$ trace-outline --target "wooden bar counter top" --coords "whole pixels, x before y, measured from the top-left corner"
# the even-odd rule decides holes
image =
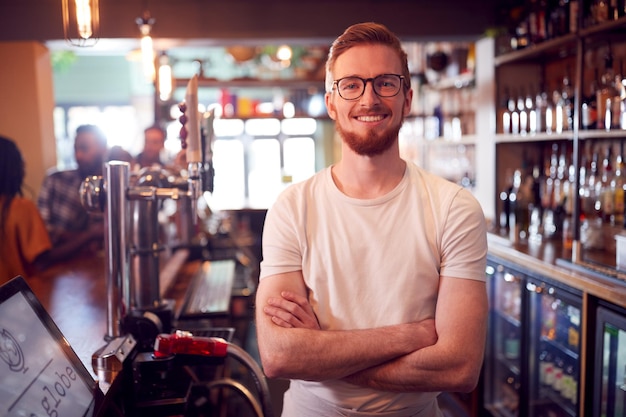
[[[35,277],[28,278],[27,282],[53,320],[86,367],[96,377],[91,365],[91,355],[97,350],[106,344],[104,338],[106,331],[106,304],[105,259],[104,255],[99,254],[90,257],[79,256],[64,262],[53,265]]]
[[[29,285],[55,323],[91,374],[96,378],[92,365],[92,354],[106,345],[105,337],[107,329],[107,299],[105,269],[106,254],[100,253],[92,256],[79,256],[52,266],[36,276],[26,279]],[[160,281],[165,284],[164,292],[185,276],[190,275],[198,266],[195,262],[186,263],[188,252],[182,250],[177,252],[165,262],[160,272]]]

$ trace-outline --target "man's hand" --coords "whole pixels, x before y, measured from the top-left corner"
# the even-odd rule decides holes
[[[272,322],[279,326],[287,328],[305,328],[313,330],[320,330],[319,322],[307,298],[288,291],[283,291],[280,298],[271,297],[267,300],[267,304],[263,308],[264,313],[271,318]]]

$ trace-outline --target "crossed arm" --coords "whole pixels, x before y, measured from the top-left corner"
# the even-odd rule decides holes
[[[321,329],[310,305],[300,271],[268,277],[262,280],[257,291],[257,307],[256,318],[260,355],[267,376],[311,380],[343,379],[354,384],[381,390],[404,392],[413,391],[471,391],[476,385],[483,359],[486,329],[487,300],[484,282],[471,280],[441,277],[435,319],[362,330],[328,331]]]

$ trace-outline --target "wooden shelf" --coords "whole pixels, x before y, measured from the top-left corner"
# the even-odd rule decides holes
[[[249,78],[243,79],[221,80],[210,78],[199,78],[198,83],[199,87],[220,88],[272,88],[307,89],[312,87],[324,90],[324,80],[298,79],[257,79]],[[175,87],[186,87],[190,80],[188,79],[175,79]]]

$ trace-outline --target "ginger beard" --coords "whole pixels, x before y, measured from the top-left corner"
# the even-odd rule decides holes
[[[373,130],[369,130],[366,135],[361,135],[357,133],[349,131],[343,128],[341,120],[337,118],[335,125],[337,131],[351,150],[360,155],[372,157],[381,154],[390,149],[398,138],[398,135],[404,120],[402,117],[397,124],[393,125],[382,131]]]

